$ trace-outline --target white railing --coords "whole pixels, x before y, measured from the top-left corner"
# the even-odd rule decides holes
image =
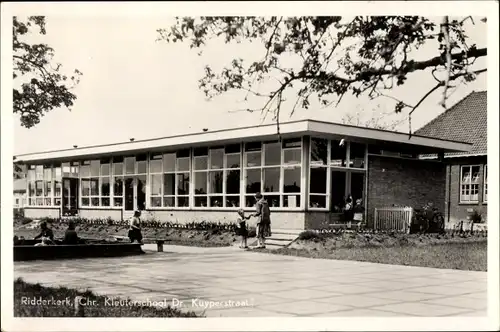
[[[392,231],[409,232],[410,225],[413,215],[413,207],[389,207],[387,208],[375,208],[374,221],[374,230],[385,230]]]

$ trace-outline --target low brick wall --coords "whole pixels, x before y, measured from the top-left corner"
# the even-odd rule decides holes
[[[29,207],[25,207],[24,210],[24,217],[27,218],[33,219],[48,218],[59,218],[60,216],[60,209],[58,208],[41,208]]]
[[[206,221],[209,222],[236,223],[238,216],[236,211],[193,210],[145,210],[142,215],[142,219],[146,220],[151,219],[173,222],[183,224]],[[302,230],[305,226],[305,217],[306,213],[303,211],[275,211],[271,210],[272,227],[276,229],[293,229]],[[114,220],[122,220],[122,211],[113,209],[81,209],[79,212],[79,217],[90,219],[105,219],[110,218]],[[30,213],[28,217],[34,219],[39,219],[44,217],[59,218],[58,209],[57,214],[51,213],[47,213],[47,209],[30,209]],[[256,218],[251,218],[249,222],[251,225],[256,222]],[[248,215],[253,212],[247,212]]]
[[[146,214],[150,217],[157,220],[175,222],[183,224],[194,222],[200,222],[205,221],[210,222],[235,223],[238,216],[236,211],[196,211],[192,210],[184,211],[157,211],[149,210]],[[304,229],[305,223],[305,213],[300,211],[293,212],[275,211],[271,211],[271,218],[272,228],[285,229]],[[249,220],[250,225],[254,224],[256,221],[255,217]]]

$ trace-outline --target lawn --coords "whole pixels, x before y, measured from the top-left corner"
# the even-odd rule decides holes
[[[417,246],[407,245],[387,247],[372,247],[368,246],[364,247],[339,248],[335,249],[330,248],[324,249],[317,245],[309,249],[301,248],[286,248],[275,250],[266,250],[268,253],[313,258],[360,261],[377,263],[426,267],[478,271],[487,271],[487,241],[483,241],[456,243],[447,243],[422,246]]]
[[[27,283],[20,279],[14,280],[14,317],[74,317],[76,311],[74,305],[76,296],[81,296],[84,300],[80,302],[93,305],[84,305],[84,317],[201,317],[193,312],[184,312],[169,306],[157,307],[138,305],[125,305],[132,302],[120,302],[124,305],[111,305],[111,302],[104,296],[97,295],[89,291],[85,292],[80,292],[76,290],[63,287],[56,288]],[[47,300],[46,304],[29,304],[30,300]]]

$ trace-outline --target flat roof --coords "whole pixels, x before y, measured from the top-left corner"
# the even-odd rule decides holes
[[[141,140],[56,150],[17,155],[14,157],[16,162],[24,162],[28,163],[41,162],[52,160],[77,159],[84,157],[91,157],[122,154],[161,151],[197,146],[221,145],[225,144],[263,140],[261,141],[276,139],[280,136],[284,138],[307,135],[323,137],[339,138],[376,144],[382,142],[398,146],[417,149],[421,153],[432,153],[458,151],[463,152],[468,151],[473,147],[470,143],[439,139],[423,136],[403,133],[314,120],[300,120],[280,123],[278,136],[277,124],[270,124],[208,131]]]

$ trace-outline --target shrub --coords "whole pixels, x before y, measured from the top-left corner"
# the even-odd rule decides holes
[[[25,225],[30,223],[34,220],[33,219],[29,218],[24,218],[24,216],[21,220],[21,224]]]
[[[14,220],[16,220],[24,218],[24,208],[14,208],[13,211]]]
[[[307,230],[305,231],[300,233],[298,238],[300,239],[298,240],[322,240],[324,237],[322,233],[319,233],[311,230]]]
[[[470,220],[474,223],[481,223],[482,221],[482,214],[476,210],[474,210],[470,217]]]

